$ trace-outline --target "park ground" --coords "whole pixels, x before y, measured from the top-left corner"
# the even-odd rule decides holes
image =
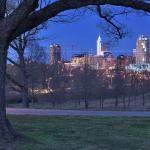
[[[88,101],[89,105],[88,110],[101,111],[99,110],[110,111],[150,111],[150,94],[146,94],[145,97],[145,104],[143,107],[142,102],[142,96],[137,96],[136,104],[135,106],[135,102],[132,97],[132,100],[131,98],[130,106],[128,106],[128,98],[126,98],[125,103],[126,107],[124,109],[123,100],[121,97],[118,101],[118,107],[115,106],[115,98],[105,99],[103,104],[103,108],[104,109],[100,108],[100,101],[98,100],[89,99]],[[50,109],[75,110],[85,110],[85,104],[84,100],[81,100],[79,105],[79,101],[78,100],[74,100],[70,99],[67,101],[62,100],[58,101],[56,99],[55,104],[55,106],[54,107],[51,100],[50,100],[48,95],[38,95],[37,97],[38,101],[33,103],[30,103],[30,108],[37,109]],[[16,108],[23,108],[22,103],[18,103],[14,102],[15,103],[8,103],[7,107]],[[17,98],[15,96],[13,100]]]
[[[16,130],[24,135],[24,138],[18,139],[14,141],[0,139],[0,150],[35,150],[33,149],[40,150],[150,150],[150,118],[146,117],[142,118],[138,117],[88,117],[58,116],[24,116],[10,115],[9,118]]]

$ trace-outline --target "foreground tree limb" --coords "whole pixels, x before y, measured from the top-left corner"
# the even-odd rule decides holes
[[[8,47],[7,40],[5,39],[0,39],[0,84],[1,82],[0,87],[0,136],[4,136],[15,137],[18,135],[11,125],[6,116],[6,108],[5,91],[5,86],[6,68],[7,52]]]
[[[19,68],[21,68],[21,66],[11,59],[7,57],[7,60],[11,63]]]
[[[0,0],[0,19],[3,19],[5,15],[6,7],[6,1],[8,0]]]
[[[43,8],[38,11],[36,11],[27,17],[26,19],[14,33],[13,32],[12,38],[14,38],[21,34],[22,33],[32,29],[33,28],[48,20],[49,19],[54,17],[60,13],[64,11],[74,9],[78,9],[82,7],[85,7],[89,5],[108,5],[118,6],[129,7],[137,10],[141,10],[145,11],[149,13],[150,11],[150,4],[143,1],[135,0],[85,0],[87,1],[83,0],[60,0],[62,1],[57,1]]]

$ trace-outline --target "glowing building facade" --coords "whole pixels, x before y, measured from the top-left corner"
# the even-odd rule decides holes
[[[97,40],[97,56],[103,56],[103,46],[101,37],[99,36]]]
[[[149,41],[147,37],[143,35],[141,35],[137,40],[136,45],[136,49],[133,50],[133,54],[136,60],[136,64],[145,64],[149,62]]]
[[[54,44],[50,46],[50,64],[53,65],[54,65],[61,61],[61,49],[60,45],[56,44]]]

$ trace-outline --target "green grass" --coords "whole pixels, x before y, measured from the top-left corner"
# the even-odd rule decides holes
[[[124,117],[120,118],[116,117],[106,117],[102,118],[94,117],[50,117],[28,116],[8,116],[12,123],[20,133],[24,134],[26,138],[15,141],[12,142],[0,139],[0,150],[150,150],[150,118],[132,118]]]

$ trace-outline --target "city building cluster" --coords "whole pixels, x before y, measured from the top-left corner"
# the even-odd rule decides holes
[[[106,72],[107,72],[116,68],[119,62],[120,67],[124,68],[127,70],[138,71],[142,71],[147,70],[145,71],[150,71],[150,60],[149,43],[149,39],[144,35],[140,35],[136,43],[136,47],[137,48],[133,49],[133,55],[129,56],[125,55],[120,55],[116,57],[113,56],[112,52],[108,50],[107,46],[105,46],[100,36],[98,37],[97,42],[97,51],[96,55],[89,54],[85,53],[79,54],[74,55],[69,61],[65,61],[61,59],[61,46],[58,44],[54,44],[50,46],[50,64],[53,65],[63,65],[65,69],[69,69],[74,70],[72,69],[80,68],[82,69],[85,64],[87,64],[93,69],[100,70]]]

